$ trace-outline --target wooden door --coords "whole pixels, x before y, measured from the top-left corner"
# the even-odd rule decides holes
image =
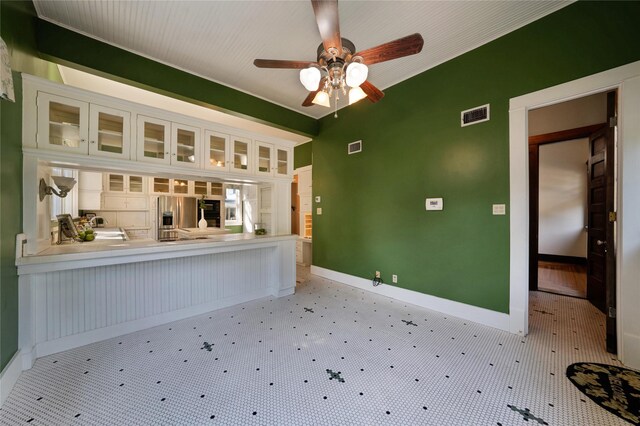
[[[614,231],[615,223],[614,174],[615,142],[614,136],[616,93],[611,91],[607,96],[607,111],[610,125],[594,133],[590,138],[590,144],[588,194],[588,262],[587,299],[607,316],[607,351],[616,353],[616,317],[615,241]]]

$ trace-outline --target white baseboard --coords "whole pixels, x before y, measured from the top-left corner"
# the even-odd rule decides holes
[[[233,297],[187,308],[140,319],[93,330],[83,333],[68,336],[58,339],[41,343],[23,356],[23,366],[25,370],[31,368],[35,359],[74,348],[153,327],[199,315],[215,310],[250,301],[271,295],[269,289],[264,289],[237,297]]]
[[[628,333],[624,333],[622,336],[622,345],[621,360],[625,366],[636,369],[640,369],[640,336]]]
[[[9,362],[5,367],[0,374],[0,407],[3,405],[8,396],[19,377],[22,371],[20,351],[19,349],[13,356]]]
[[[373,287],[370,280],[335,271],[312,265],[310,272],[315,275],[395,299],[408,303],[443,313],[449,315],[506,331],[510,331],[510,319],[508,314],[498,312],[417,292],[415,291],[384,284]]]

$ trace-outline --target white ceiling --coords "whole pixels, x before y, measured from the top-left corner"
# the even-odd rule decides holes
[[[33,0],[40,17],[111,44],[248,93],[310,116],[318,118],[330,113],[329,109],[320,106],[302,107],[301,103],[308,93],[300,83],[297,70],[259,69],[252,64],[255,58],[272,59],[315,60],[317,48],[321,41],[310,1],[199,1]],[[420,54],[370,66],[369,81],[382,90],[538,19],[571,3],[567,1],[512,0],[508,1],[343,1],[339,3],[340,29],[342,37],[350,39],[360,51],[417,32],[421,33],[426,43]]]

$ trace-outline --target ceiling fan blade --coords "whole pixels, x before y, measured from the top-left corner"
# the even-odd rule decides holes
[[[368,81],[366,81],[359,86],[364,92],[369,100],[373,103],[377,102],[384,97],[384,93]]]
[[[312,91],[311,91],[305,99],[302,104],[302,106],[308,107],[314,105],[312,101],[313,101],[315,97],[320,90],[320,89],[324,87],[326,79],[326,77],[325,77],[323,78],[322,78],[319,84],[318,90]]]
[[[262,68],[270,68],[293,69],[303,69],[308,67],[312,65],[316,65],[316,62],[304,61],[281,60],[261,59],[255,59],[253,64],[257,67]]]
[[[364,64],[368,65],[391,60],[419,53],[422,49],[424,41],[421,35],[417,33],[374,47],[364,50],[355,54],[355,56],[362,56]]]
[[[318,27],[323,43],[325,51],[329,53],[329,49],[333,48],[337,49],[337,55],[342,55],[342,44],[339,27],[338,2],[337,0],[312,0],[312,4]]]

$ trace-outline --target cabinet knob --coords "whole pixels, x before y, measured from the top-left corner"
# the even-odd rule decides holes
[[[80,139],[81,144],[82,143],[85,143],[87,141],[84,139]]]
[[[176,153],[171,154],[174,156],[176,156]]]
[[[95,141],[93,140],[89,143],[94,144],[95,144]]]
[[[170,154],[168,153],[170,152],[165,152],[166,155]]]

